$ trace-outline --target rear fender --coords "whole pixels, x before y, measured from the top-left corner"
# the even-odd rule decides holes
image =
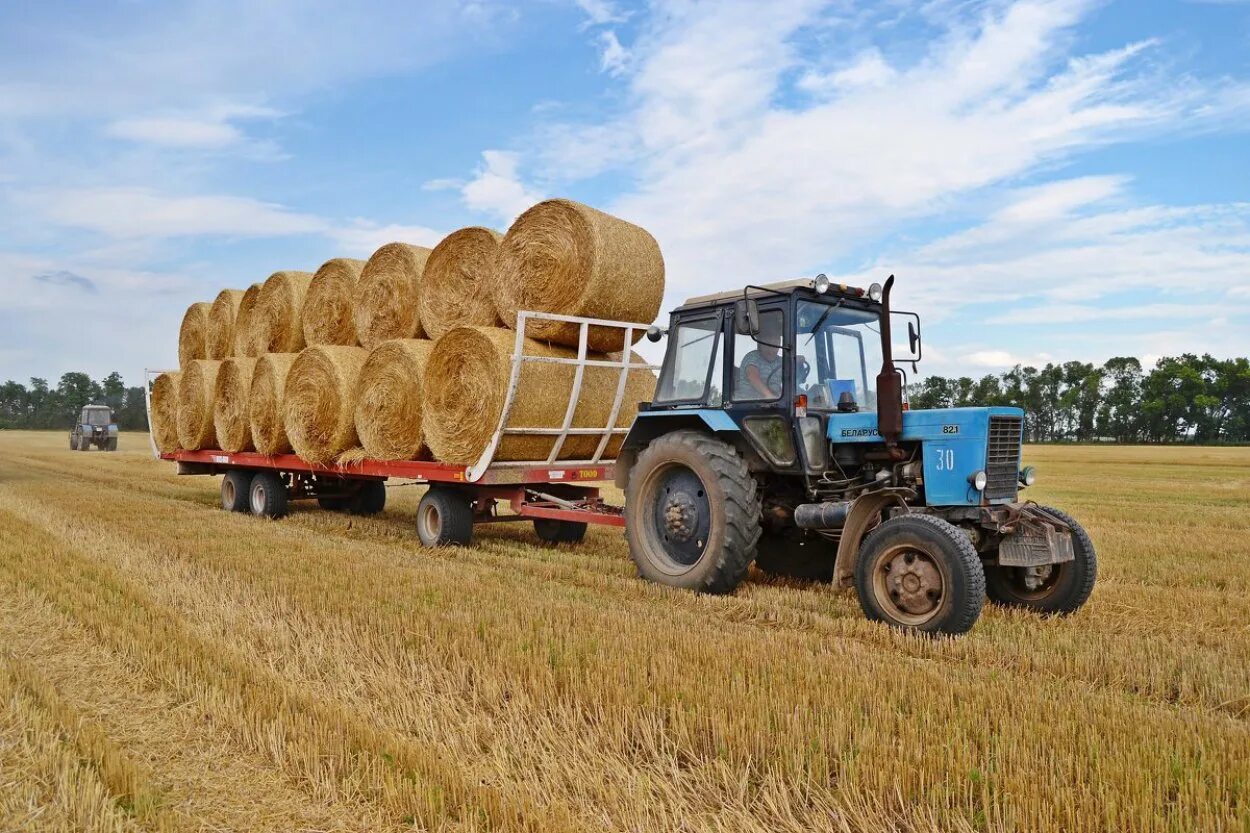
[[[680,430],[696,430],[724,437],[736,437],[740,432],[740,427],[722,410],[710,409],[642,412],[638,414],[623,443],[615,464],[615,486],[624,489],[628,483],[629,474],[639,453],[656,438]]]

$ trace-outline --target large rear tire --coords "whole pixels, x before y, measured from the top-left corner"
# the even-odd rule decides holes
[[[85,434],[79,437],[78,442],[78,451],[89,451],[91,439]]]
[[[663,584],[710,593],[729,593],[739,585],[754,558],[761,532],[759,487],[735,447],[697,431],[677,431],[656,439],[640,453],[630,473],[625,506],[626,536],[631,555],[642,577]]]
[[[262,471],[255,474],[249,487],[250,509],[255,516],[273,519],[283,518],[288,512],[288,492],[284,480],[278,473],[270,471]]]
[[[1045,614],[1067,615],[1074,612],[1084,605],[1091,595],[1097,577],[1097,562],[1094,544],[1084,529],[1072,516],[1051,507],[1039,506],[1041,510],[1067,523],[1072,531],[1074,561],[1048,566],[1043,570],[1020,567],[990,566],[987,570],[987,593],[991,601],[1001,606],[1022,608]]]
[[[418,538],[426,547],[463,546],[470,544],[473,527],[473,505],[467,494],[455,489],[437,486],[431,486],[422,498],[417,511],[417,526]]]
[[[985,579],[982,563],[966,534],[946,521],[930,515],[904,514],[881,523],[863,542],[857,559],[855,581],[862,609],[869,619],[884,622],[896,628],[926,633],[955,635],[966,633],[975,623],[984,605]]]
[[[118,445],[118,438],[114,437],[111,437],[107,440],[105,450],[112,452],[116,452]]]

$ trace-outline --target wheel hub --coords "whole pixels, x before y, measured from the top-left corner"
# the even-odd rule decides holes
[[[910,551],[896,555],[883,565],[886,587],[892,601],[900,609],[911,615],[921,615],[932,611],[941,603],[942,591],[942,578],[939,570],[927,556]]]
[[[695,502],[691,496],[685,492],[669,493],[663,509],[663,520],[665,528],[671,538],[680,542],[688,542],[695,531],[698,519],[698,509]]]

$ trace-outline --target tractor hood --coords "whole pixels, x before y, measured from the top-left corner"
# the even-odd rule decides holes
[[[981,505],[1013,502],[1017,498],[1023,419],[1024,411],[1013,407],[969,407],[903,412],[901,443],[920,443],[924,470],[925,502],[929,505]],[[827,431],[831,443],[882,443],[875,412],[833,413],[828,416]],[[983,493],[972,487],[972,478],[980,471],[986,471],[988,484]]]

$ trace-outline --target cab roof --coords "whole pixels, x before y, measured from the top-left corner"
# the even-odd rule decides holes
[[[749,286],[745,288],[745,298],[756,298],[776,294],[788,294],[801,290],[807,290],[816,296],[812,279],[800,278],[775,283]],[[744,288],[731,290],[688,298],[679,308],[741,300],[744,296]],[[833,283],[824,297],[848,296],[869,301],[864,290],[844,284]]]

